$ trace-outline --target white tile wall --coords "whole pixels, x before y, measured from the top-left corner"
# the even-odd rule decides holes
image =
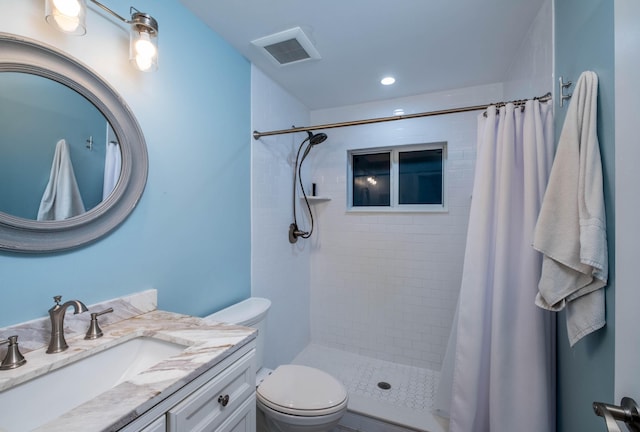
[[[252,295],[269,298],[273,304],[267,320],[268,329],[266,339],[265,365],[272,368],[280,364],[288,363],[308,344],[310,335],[309,310],[309,244],[302,242],[292,246],[288,241],[288,227],[292,220],[292,184],[293,162],[299,141],[307,135],[300,134],[266,137],[252,141],[252,157]],[[265,131],[309,124],[309,110],[256,68],[252,66],[252,126],[254,130]]]
[[[513,60],[507,74],[505,82],[505,99],[510,100],[527,98],[542,95],[548,92],[553,92],[554,87],[553,70],[553,7],[552,0],[545,0],[521,45],[517,56]]]
[[[327,130],[329,140],[314,149],[310,157],[312,162],[311,181],[317,183],[320,195],[331,197],[331,201],[313,205],[318,221],[317,236],[312,240],[311,263],[311,339],[315,343],[395,362],[439,370],[447,343],[460,284],[475,160],[477,112],[449,115]],[[378,213],[346,214],[346,158],[348,149],[392,145],[437,142],[448,141],[448,186],[449,212],[443,213],[384,214]],[[392,115],[393,109],[402,108],[408,113],[488,103],[502,99],[502,84],[497,84],[393,100],[311,112],[312,124],[318,124]]]

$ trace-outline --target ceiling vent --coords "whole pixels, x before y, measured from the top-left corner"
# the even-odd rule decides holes
[[[263,49],[263,52],[277,64],[282,66],[314,59],[321,59],[320,55],[304,32],[298,26],[278,33],[257,39],[251,43]]]

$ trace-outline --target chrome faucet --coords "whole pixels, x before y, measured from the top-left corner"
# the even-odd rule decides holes
[[[20,352],[18,348],[18,341],[17,343],[18,336],[14,335],[5,340],[0,341],[0,346],[8,342],[9,346],[6,355],[4,359],[0,365],[0,370],[7,370],[16,368],[24,365],[27,361],[24,357]]]
[[[51,337],[47,352],[48,353],[60,353],[68,348],[64,335],[64,319],[66,310],[70,306],[74,306],[74,314],[88,311],[88,309],[83,303],[78,300],[70,300],[61,305],[60,302],[62,297],[58,295],[59,296],[54,296],[55,305],[48,311],[49,313],[51,324]]]

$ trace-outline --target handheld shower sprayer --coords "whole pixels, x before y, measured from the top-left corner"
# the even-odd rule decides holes
[[[327,135],[325,133],[321,133],[313,134],[309,131],[307,131],[308,135],[309,135],[308,139],[311,146],[314,146],[319,144],[323,142],[327,139]]]
[[[307,131],[308,137],[303,140],[298,149],[295,161],[293,184],[293,200],[292,198],[294,222],[289,227],[289,233],[288,237],[291,244],[296,243],[298,238],[308,238],[312,235],[314,227],[314,220],[313,215],[301,178],[301,172],[302,164],[310,152],[313,147],[323,142],[327,139],[327,135],[324,133],[313,134],[311,131]],[[296,176],[299,183],[311,221],[311,226],[309,232],[299,229],[297,220],[296,207]],[[300,154],[305,144],[307,144],[301,158]]]

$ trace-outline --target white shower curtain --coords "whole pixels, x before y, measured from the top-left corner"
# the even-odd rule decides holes
[[[121,154],[118,142],[112,140],[107,142],[106,147],[105,163],[103,185],[103,192],[102,199],[105,200],[111,193],[115,187],[119,178],[121,171]]]
[[[528,100],[524,112],[508,103],[497,115],[494,106],[487,110],[487,117],[480,115],[478,119],[478,150],[461,289],[454,328],[448,352],[450,361],[445,360],[439,392],[450,405],[438,407],[450,415],[450,432],[549,432],[555,430],[554,321],[549,312],[541,310],[534,304],[541,267],[541,255],[532,248],[533,234],[553,159],[553,145],[551,104]]]

